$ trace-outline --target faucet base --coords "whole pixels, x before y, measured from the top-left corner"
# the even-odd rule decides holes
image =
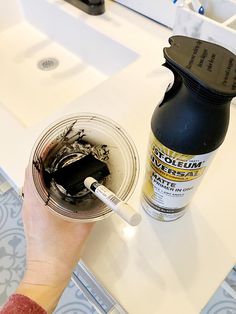
[[[104,0],[64,0],[67,2],[76,7],[80,9],[88,14],[93,15],[100,15],[104,13],[105,11],[105,5]]]

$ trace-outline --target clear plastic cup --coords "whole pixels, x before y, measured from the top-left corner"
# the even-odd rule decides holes
[[[92,194],[85,190],[73,196],[69,196],[64,193],[63,188],[54,182],[48,183],[45,174],[45,168],[52,164],[55,168],[60,167],[60,163],[65,163],[72,159],[77,158],[79,154],[73,150],[73,146],[77,145],[76,139],[81,136],[82,141],[91,144],[94,149],[96,156],[107,163],[110,173],[103,183],[107,187],[123,200],[127,200],[132,193],[136,185],[139,174],[139,158],[134,144],[123,128],[109,118],[95,114],[89,113],[81,113],[63,117],[56,121],[43,131],[36,142],[30,157],[29,167],[30,175],[35,193],[46,207],[65,219],[75,221],[88,222],[100,220],[110,215],[112,211]],[[66,152],[63,157],[59,157],[64,150],[63,145],[66,146],[65,151],[69,146],[69,151],[72,146],[72,151]],[[65,156],[68,153],[69,157]]]

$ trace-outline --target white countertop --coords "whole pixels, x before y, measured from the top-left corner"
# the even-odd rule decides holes
[[[137,60],[64,108],[34,128],[24,128],[4,109],[0,107],[1,124],[0,129],[0,142],[2,146],[0,160],[0,164],[17,186],[22,186],[24,171],[33,142],[40,131],[45,125],[66,113],[81,112],[93,112],[108,116],[125,128],[135,143],[140,157],[141,171],[137,186],[129,202],[141,212],[143,220],[138,227],[130,227],[114,215],[107,219],[96,224],[83,254],[83,260],[101,282],[130,314],[157,313],[193,314],[199,313],[234,264],[236,255],[235,233],[236,217],[235,183],[236,171],[235,160],[236,108],[235,104],[231,106],[231,120],[226,140],[220,149],[194,198],[186,215],[178,221],[167,223],[158,222],[149,217],[141,208],[139,199],[145,167],[146,152],[150,126],[150,117],[155,107],[162,98],[165,85],[165,77],[161,73],[160,65],[163,63],[162,48],[168,44],[168,37],[172,34],[170,30],[109,1],[105,15],[96,19],[81,14],[87,23],[137,52],[140,56]]]

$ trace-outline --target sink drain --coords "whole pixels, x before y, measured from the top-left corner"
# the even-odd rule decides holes
[[[59,61],[55,58],[44,58],[39,61],[37,65],[40,70],[45,71],[49,71],[53,70],[58,67],[59,63]]]

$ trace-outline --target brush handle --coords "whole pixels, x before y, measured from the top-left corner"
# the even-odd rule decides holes
[[[98,181],[91,177],[85,178],[84,185],[93,193],[105,204],[109,207],[117,214],[128,223],[133,226],[135,226],[139,224],[141,220],[141,215],[134,210],[131,206],[120,199],[111,191],[107,188],[101,184],[97,182]]]

